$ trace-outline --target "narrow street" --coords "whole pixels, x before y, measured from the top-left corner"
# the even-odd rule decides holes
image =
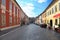
[[[0,40],[60,40],[60,34],[55,32],[54,31],[43,28],[39,28],[41,27],[34,24],[28,24],[30,25],[26,25],[15,29],[1,36],[0,35]]]

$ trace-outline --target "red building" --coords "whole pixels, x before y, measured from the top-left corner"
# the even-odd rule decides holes
[[[0,29],[3,28],[9,28],[15,26],[20,26],[21,22],[20,19],[21,21],[21,16],[20,18],[22,9],[21,8],[15,0],[0,0]]]

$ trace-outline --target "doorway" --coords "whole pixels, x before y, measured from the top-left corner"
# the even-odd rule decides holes
[[[53,23],[51,19],[50,21],[50,25],[52,28]]]

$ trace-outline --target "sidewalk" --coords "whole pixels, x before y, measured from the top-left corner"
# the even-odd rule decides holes
[[[9,32],[17,28],[20,28],[18,27],[13,27],[15,28],[11,28],[6,30],[0,31],[0,36]]]
[[[24,26],[19,26],[12,28],[1,31],[0,32],[0,36],[7,33],[20,27],[24,27],[28,25],[22,25]]]

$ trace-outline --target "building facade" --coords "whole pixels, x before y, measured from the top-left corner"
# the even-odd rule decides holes
[[[49,23],[54,30],[54,26],[60,24],[60,0],[54,0],[50,3],[52,4],[48,4],[50,5],[45,9],[43,13],[40,14],[42,15],[38,15],[41,16],[42,20],[42,22],[48,24]],[[40,17],[36,18],[38,19]],[[40,21],[39,20],[39,22],[40,22]]]
[[[40,25],[42,22],[42,16],[39,16],[39,21],[38,19]]]
[[[10,28],[11,26],[14,27],[12,26],[16,27],[14,26],[20,26],[21,22],[21,17],[25,15],[21,15],[23,14],[24,14],[24,13],[21,8],[16,1],[17,0],[0,0],[0,29],[5,28]]]
[[[46,15],[45,11],[41,14],[42,18],[42,23],[46,23]]]
[[[51,26],[54,30],[54,26],[60,24],[60,1],[58,0],[53,0],[53,2],[51,2],[51,3],[42,14],[42,19],[43,23],[47,23],[46,24],[50,23]]]
[[[58,0],[53,0],[53,1],[47,9],[45,13],[46,13],[46,23],[50,23],[51,26],[54,30],[54,26],[60,24],[60,1]]]

